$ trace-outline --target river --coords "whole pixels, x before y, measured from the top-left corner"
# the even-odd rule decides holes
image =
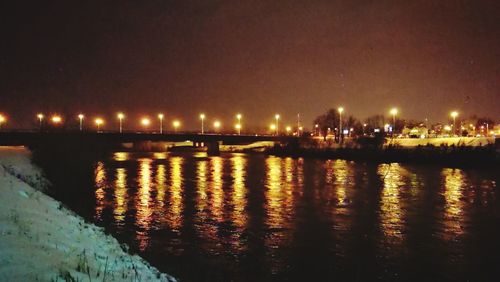
[[[462,169],[437,166],[361,163],[342,160],[322,160],[225,153],[218,157],[209,157],[204,153],[140,153],[117,152],[88,164],[75,164],[50,175],[54,184],[53,194],[76,212],[105,229],[160,269],[184,281],[374,281],[428,281],[495,280],[500,271],[500,210],[498,182],[498,169]]]

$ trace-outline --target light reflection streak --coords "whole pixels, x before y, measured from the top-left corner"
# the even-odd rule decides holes
[[[129,160],[129,153],[125,152],[115,152],[113,156],[113,159],[116,161],[125,161]]]
[[[207,204],[207,162],[205,161],[198,161],[197,164],[196,180],[197,186],[197,199],[196,203],[197,207],[196,207],[199,214],[197,215],[200,217],[202,213],[206,210]]]
[[[447,240],[452,239],[456,236],[463,234],[462,224],[464,219],[463,209],[464,205],[461,199],[463,195],[463,191],[465,184],[464,178],[465,178],[463,171],[459,169],[444,168],[442,172],[442,175],[444,179],[444,197],[446,202],[444,212],[444,239]]]
[[[170,205],[167,214],[167,222],[174,231],[178,231],[182,225],[182,209],[183,211],[182,200],[183,178],[182,171],[183,157],[170,157],[170,181],[171,179],[170,188]]]
[[[282,227],[283,219],[283,209],[281,193],[281,180],[282,168],[281,159],[276,157],[270,157],[266,159],[267,171],[266,193],[267,207],[268,216],[267,219],[267,223],[270,228],[275,228]]]
[[[105,169],[104,164],[103,162],[98,162],[94,171],[95,178],[96,192],[95,190],[96,202],[96,208],[95,215],[96,219],[102,219],[102,212],[104,208],[105,204],[105,200],[106,178],[106,173]]]
[[[219,157],[213,157],[211,160],[211,164],[212,168],[211,173],[211,185],[209,186],[210,192],[210,208],[213,219],[219,222],[223,222],[223,213],[224,195],[222,187],[223,187],[222,171],[223,169],[223,159]]]
[[[115,221],[118,226],[123,225],[125,218],[125,214],[127,210],[127,173],[125,168],[117,168],[115,172],[116,174],[114,198],[115,196],[114,215]]]
[[[245,212],[246,202],[246,194],[247,190],[245,186],[246,168],[246,159],[240,155],[236,155],[231,158],[232,166],[232,176],[234,180],[233,185],[232,197],[231,198],[233,208],[232,217],[233,222],[237,227],[242,228],[246,226],[247,217]]]
[[[352,193],[355,188],[355,182],[353,173],[353,169],[348,161],[339,159],[332,161],[331,165],[333,172],[333,183],[334,195],[332,195],[335,200],[330,201],[336,204],[333,209],[333,227],[336,232],[335,233],[339,240],[346,240],[346,232],[349,231],[351,224],[352,207],[349,200],[348,193]]]
[[[161,213],[164,207],[166,190],[167,189],[166,184],[166,168],[164,164],[158,164],[157,166],[155,179],[156,185],[157,194],[156,197],[157,206],[157,210]]]
[[[378,172],[383,182],[383,187],[381,196],[380,213],[381,229],[387,239],[399,241],[403,239],[403,231],[404,227],[403,216],[404,211],[401,207],[401,199],[400,190],[405,186],[404,177],[407,173],[407,172],[402,166],[396,163],[390,164],[382,164],[378,166]]]
[[[278,230],[290,227],[290,221],[293,216],[292,204],[293,200],[292,194],[293,185],[286,185],[286,172],[283,168],[283,159],[276,157],[270,157],[266,159],[266,164],[267,174],[265,195],[266,199],[266,208],[267,214],[266,223],[269,228]],[[275,232],[273,238],[270,243],[274,245],[279,245],[280,241],[286,237],[289,232]]]
[[[266,160],[266,167],[267,173],[265,187],[266,208],[267,216],[264,221],[269,230],[269,234],[265,239],[265,244],[267,248],[269,257],[272,262],[272,273],[276,272],[283,267],[283,260],[278,257],[275,252],[282,246],[288,244],[287,240],[290,240],[293,233],[292,226],[292,219],[294,215],[293,210],[293,183],[287,183],[287,179],[290,179],[288,174],[292,174],[292,166],[293,160],[289,158],[287,166],[287,160],[277,157],[268,157]]]
[[[152,182],[152,160],[148,158],[144,158],[137,160],[139,161],[138,184],[138,190],[136,196],[135,202],[136,206],[136,223],[142,229],[138,231],[137,238],[139,242],[139,247],[142,251],[148,246],[149,242],[149,237],[147,233],[150,229],[152,217],[152,210],[150,206],[150,197]]]
[[[163,160],[167,158],[167,153],[165,152],[154,152],[153,155],[154,159],[161,160]]]
[[[349,184],[349,188],[353,188],[354,184],[354,180],[352,179],[352,175],[349,175],[349,168],[347,160],[338,160],[340,159],[333,161],[333,169],[334,183],[336,194],[337,202],[339,205],[343,205],[347,202],[346,189]]]

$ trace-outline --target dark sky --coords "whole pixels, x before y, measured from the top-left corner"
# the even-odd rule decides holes
[[[223,119],[227,125],[236,112],[242,112],[247,123],[257,126],[269,124],[276,112],[280,112],[285,121],[293,122],[297,112],[301,113],[306,124],[310,125],[313,118],[331,107],[344,106],[347,113],[362,118],[379,113],[387,113],[392,106],[398,106],[404,118],[445,121],[451,109],[458,109],[463,115],[480,114],[500,120],[500,1],[438,1],[434,0],[424,1],[313,1],[207,1],[69,1],[3,1],[0,5],[0,112],[6,113],[15,126],[29,126],[38,111],[76,115],[80,110],[91,116],[98,114],[110,121],[118,110],[126,112],[130,123],[139,116],[164,112],[168,119],[179,116],[188,128],[198,128],[197,113],[204,111],[210,120],[215,117]]]

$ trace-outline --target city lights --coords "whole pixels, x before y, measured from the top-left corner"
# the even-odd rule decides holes
[[[122,114],[121,112],[117,114],[117,116],[119,120],[119,132],[122,133],[123,129],[122,124],[124,117],[125,117],[123,113]]]
[[[201,113],[199,117],[200,117],[201,121],[201,134],[204,134],[204,124],[205,114]]]
[[[0,130],[2,127],[3,123],[5,123],[6,119],[3,115],[0,115]]]
[[[83,129],[83,122],[84,116],[83,114],[79,114],[78,116],[79,122],[79,130],[82,131]]]
[[[458,112],[456,111],[452,111],[450,114],[450,115],[453,119],[453,134],[456,134],[456,117],[458,116]]]
[[[242,128],[241,123],[242,115],[238,113],[236,116],[236,117],[238,121],[237,126],[236,124],[236,128],[238,131],[238,135],[241,135],[241,126]]]
[[[392,127],[393,125],[392,132],[392,137],[394,137],[395,130],[396,126],[396,115],[398,114],[398,110],[397,108],[393,108],[390,110],[390,114],[391,114],[393,118],[393,122]]]
[[[163,120],[164,116],[161,112],[159,115],[158,113],[158,117],[160,121],[160,134],[164,133],[163,132]]]
[[[216,132],[217,131],[218,131],[221,126],[221,125],[220,121],[214,121],[213,125]]]
[[[39,121],[39,128],[41,131],[42,127],[42,123],[44,116],[42,113],[38,113],[40,114],[37,114],[37,117]]]
[[[100,126],[104,123],[103,119],[99,118],[96,118],[95,121],[95,123],[97,127],[97,132],[101,131],[100,130]]]
[[[343,106],[338,108],[339,118],[339,143],[341,142],[342,136],[342,114],[344,110]]]
[[[280,115],[278,114],[275,115],[276,125],[275,124],[276,135],[280,134],[279,133],[279,123]]]
[[[177,133],[178,128],[180,127],[180,121],[176,120],[174,120],[172,124],[174,128],[174,131]]]
[[[51,119],[54,124],[58,124],[62,122],[62,118],[60,116],[56,115],[54,115]]]
[[[143,125],[146,129],[150,124],[151,123],[149,118],[142,118],[141,121],[142,127]]]
[[[270,126],[270,130],[273,131],[277,132],[276,131],[276,127],[277,128],[275,124],[271,124]]]

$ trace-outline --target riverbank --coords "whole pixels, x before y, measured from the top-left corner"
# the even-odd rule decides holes
[[[40,169],[31,163],[31,153],[23,147],[0,147],[0,281],[176,281],[173,277],[160,272],[138,256],[129,254],[125,245],[120,245],[116,239],[104,233],[103,229],[88,223],[58,202],[42,192],[49,186]]]
[[[493,166],[500,166],[500,159],[499,152],[492,146],[473,147],[463,146],[419,146],[412,148],[393,146],[381,148],[299,148],[281,146],[276,146],[267,150],[266,153],[271,155],[280,156],[303,157],[329,159],[342,159],[358,161],[363,161],[379,163],[389,163],[393,162],[406,163],[429,164],[437,164],[455,167],[470,167]]]

